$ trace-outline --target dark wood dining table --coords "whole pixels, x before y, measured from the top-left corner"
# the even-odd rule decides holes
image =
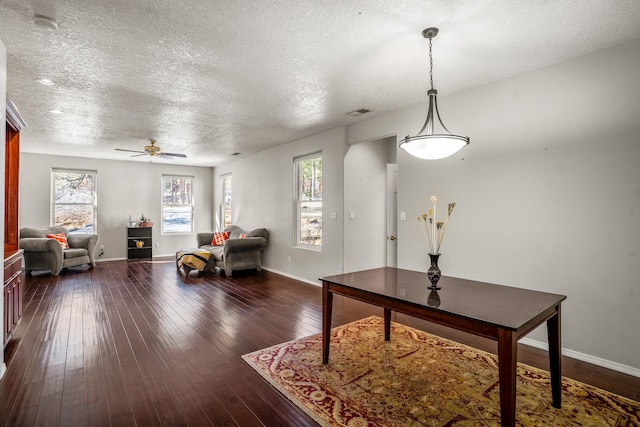
[[[430,285],[426,273],[387,267],[321,277],[323,291],[322,354],[324,364],[329,363],[332,309],[334,293],[382,307],[384,311],[384,339],[390,341],[391,312],[395,311],[497,341],[501,419],[502,426],[514,426],[516,418],[516,389],[517,341],[543,323],[547,325],[552,396],[552,406],[561,408],[561,304],[567,297],[563,295],[444,276],[437,282],[441,289],[435,294],[428,289]]]

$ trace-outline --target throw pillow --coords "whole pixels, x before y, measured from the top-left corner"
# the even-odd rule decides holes
[[[58,233],[60,234],[47,234],[46,237],[54,239],[58,241],[62,247],[62,249],[68,249],[69,247],[66,237],[63,233]]]
[[[223,245],[225,240],[226,241],[229,237],[229,232],[226,231],[222,232],[215,232],[211,243],[213,245],[219,246]]]
[[[245,238],[247,237],[245,233],[241,233],[239,236],[240,239]]]

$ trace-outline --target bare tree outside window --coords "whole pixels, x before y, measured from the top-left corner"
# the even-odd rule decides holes
[[[232,174],[228,174],[221,177],[222,183],[222,192],[223,198],[221,206],[222,227],[223,229],[227,227],[232,224]]]
[[[52,198],[53,202],[51,224],[58,226],[64,226],[72,232],[87,233],[96,233],[97,209],[97,199],[96,190],[97,172],[84,170],[57,170],[52,170],[53,190]]]
[[[194,203],[192,190],[193,186],[193,177],[171,176],[162,176],[162,228],[161,232],[164,234],[176,233],[183,234],[193,232]]]
[[[296,245],[301,246],[309,246],[313,248],[320,248],[322,245],[322,157],[321,153],[317,153],[300,158],[294,159],[295,169],[297,194],[296,209],[297,224],[296,231]]]

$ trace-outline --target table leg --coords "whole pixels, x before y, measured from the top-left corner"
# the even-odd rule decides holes
[[[322,305],[323,303],[322,314],[322,356],[323,364],[328,364],[330,344],[331,326],[332,307],[333,297],[333,293],[328,290],[329,285],[327,282],[323,282]]]
[[[557,305],[557,314],[547,320],[547,327],[549,348],[550,368],[550,372],[552,391],[552,405],[556,408],[561,408],[561,345],[560,316],[560,306]]]
[[[386,341],[390,341],[390,329],[391,313],[391,309],[387,308],[384,308],[384,340]]]
[[[516,383],[517,361],[517,339],[512,331],[504,329],[498,329],[498,350],[499,380],[501,415],[501,426],[515,426],[516,412],[515,413],[516,403]]]

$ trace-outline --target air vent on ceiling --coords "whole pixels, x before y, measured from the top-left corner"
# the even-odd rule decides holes
[[[370,112],[371,110],[364,108],[360,108],[362,109],[355,110],[348,113],[346,114],[352,117],[357,117]]]

